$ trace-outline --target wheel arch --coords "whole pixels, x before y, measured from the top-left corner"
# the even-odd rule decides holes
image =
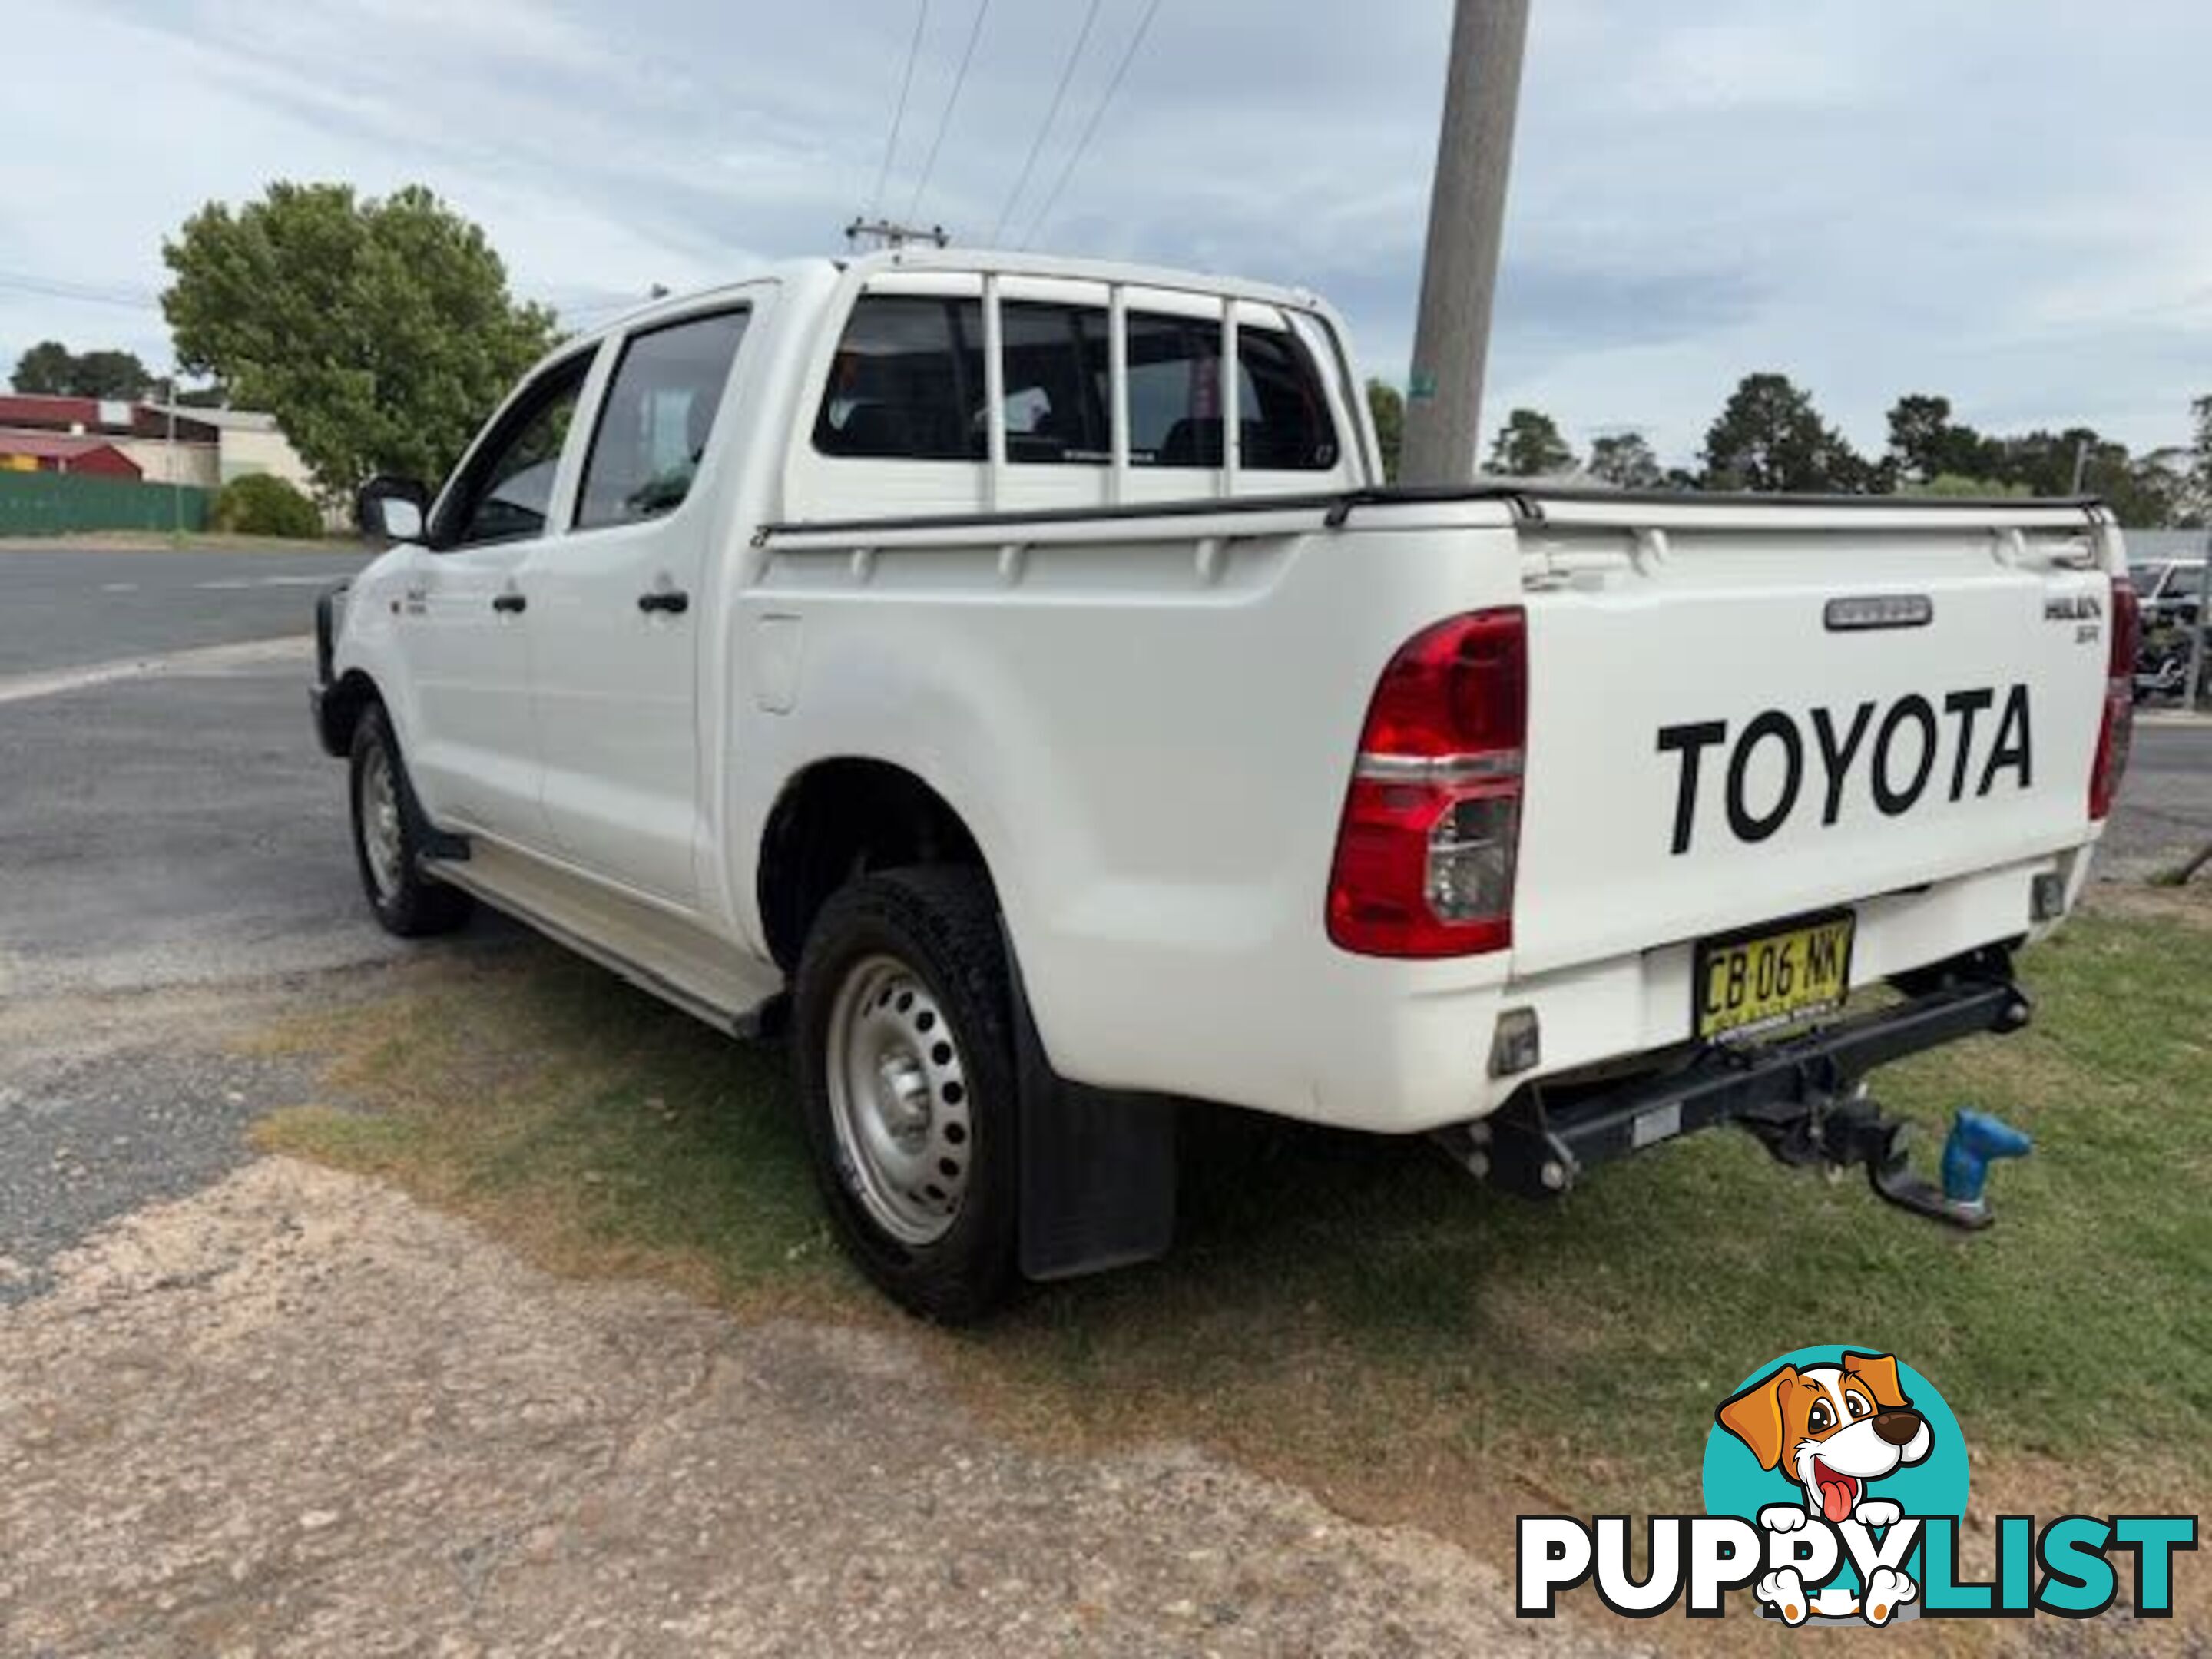
[[[389,708],[380,687],[368,673],[358,667],[347,669],[337,680],[321,690],[315,712],[319,735],[326,752],[340,758],[349,752],[354,733],[362,717],[371,705]]]
[[[992,873],[980,840],[966,818],[939,789],[908,768],[871,756],[846,755],[814,760],[787,778],[764,823],[756,861],[755,896],[765,942],[773,957],[787,972],[794,970],[809,931],[832,893],[859,875],[918,864],[954,865]]]

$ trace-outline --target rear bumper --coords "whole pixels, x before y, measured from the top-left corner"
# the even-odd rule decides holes
[[[1965,977],[1888,1007],[1850,1018],[1796,1037],[1753,1048],[1707,1048],[1678,1068],[1602,1089],[1531,1085],[1486,1123],[1490,1169],[1501,1185],[1536,1194],[1563,1190],[1584,1169],[1698,1129],[1731,1121],[1776,1130],[1840,1098],[1873,1068],[1968,1036],[2017,1031],[2031,1018],[2029,1000],[2001,970],[1990,978]]]

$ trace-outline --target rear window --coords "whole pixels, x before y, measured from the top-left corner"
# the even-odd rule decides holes
[[[824,454],[860,458],[966,460],[984,459],[987,441],[981,418],[982,393],[981,302],[918,296],[870,295],[857,301],[833,363],[815,429],[815,446]]]
[[[981,301],[902,295],[865,295],[856,304],[831,368],[814,432],[817,449],[827,455],[859,458],[979,461],[988,457]],[[1108,313],[1101,307],[1005,300],[1000,308],[1006,457],[1011,465],[1104,465],[1111,459],[1111,403]],[[1127,314],[1130,463],[1133,467],[1218,468],[1223,465],[1221,331],[1218,322],[1132,310]],[[1260,470],[1328,471],[1340,456],[1318,368],[1305,346],[1288,331],[1249,325],[1240,328],[1237,392],[1243,466]]]
[[[1104,313],[1094,308],[1007,301],[1000,306],[1004,399],[1009,462],[1103,464],[1110,460],[1110,428],[1106,394],[1106,331]]]
[[[1221,328],[1217,322],[1133,312],[1127,319],[1132,465],[1210,468],[1223,465],[1224,432],[1220,383]],[[1249,325],[1239,328],[1237,389],[1242,465],[1263,470],[1327,470],[1337,464],[1338,450],[1317,369],[1304,346],[1285,331]]]

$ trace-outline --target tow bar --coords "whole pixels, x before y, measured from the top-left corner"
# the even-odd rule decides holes
[[[2009,1033],[2026,1026],[2032,1012],[2027,998],[2008,976],[1965,979],[1798,1036],[1756,1047],[1711,1046],[1664,1074],[1606,1085],[1533,1085],[1490,1118],[1440,1131],[1435,1138],[1462,1167],[1531,1197],[1553,1197],[1570,1188],[1587,1168],[1715,1124],[1732,1121],[1754,1134],[1778,1161],[1794,1166],[1841,1170],[1863,1164],[1874,1194],[1893,1205],[1953,1226],[1978,1231],[1994,1219],[1985,1193],[1990,1165],[2030,1152],[2030,1137],[1985,1112],[1960,1110],[1942,1154],[1940,1186],[1911,1168],[1908,1123],[1885,1117],[1861,1079],[1878,1066],[1976,1032]]]

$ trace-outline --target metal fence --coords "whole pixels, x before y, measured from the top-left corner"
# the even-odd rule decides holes
[[[213,497],[212,492],[199,489],[70,474],[0,470],[0,536],[33,536],[117,530],[200,532],[205,528]]]

